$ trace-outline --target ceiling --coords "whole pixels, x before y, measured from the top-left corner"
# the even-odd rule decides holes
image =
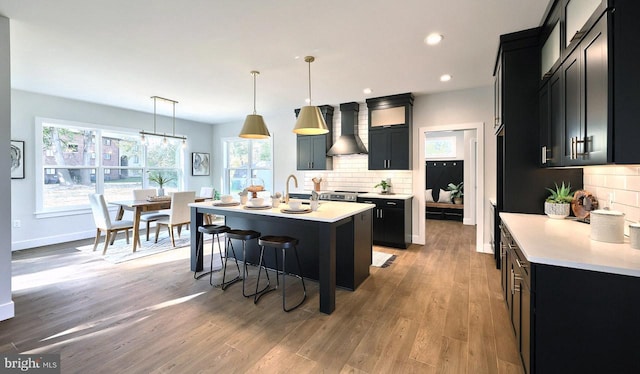
[[[419,95],[489,85],[497,51],[499,35],[538,26],[548,5],[546,0],[252,0],[193,0],[185,2],[162,0],[0,0],[0,14],[11,19],[11,75],[13,88],[153,113],[153,95],[177,100],[176,117],[214,124],[243,120],[253,107],[253,81],[249,71],[260,70],[257,80],[257,112],[266,116],[300,107],[308,96],[308,68],[303,56],[312,55],[317,59],[311,65],[312,105],[332,105],[352,101],[364,102],[366,98],[409,92]],[[428,47],[423,40],[431,31],[444,35],[443,43]],[[171,114],[171,104],[158,102],[158,114]],[[445,84],[438,79],[445,72],[454,77]],[[374,90],[369,96],[363,93],[364,87]]]

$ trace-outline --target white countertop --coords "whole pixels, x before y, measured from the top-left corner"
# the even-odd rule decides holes
[[[370,198],[387,199],[407,200],[412,198],[413,196],[414,195],[404,194],[390,194],[370,193],[366,193],[362,194],[359,194],[358,197]]]
[[[280,211],[289,207],[287,204],[281,203],[277,208],[273,208],[261,210],[255,209],[248,209],[241,205],[231,206],[232,207],[215,206],[215,208],[224,214],[224,211],[235,212],[240,212],[249,214],[289,218],[312,221],[325,222],[336,222],[343,219],[376,207],[374,204],[346,202],[320,201],[318,210],[314,212],[304,213],[299,213],[293,214]],[[214,207],[213,204],[221,203],[218,201],[208,202],[188,204],[192,207]],[[309,207],[309,204],[303,204],[303,207]]]
[[[500,213],[502,223],[506,226],[527,259],[531,262],[536,263],[625,275],[640,277],[640,250],[632,249],[629,244],[629,240],[625,236],[625,242],[620,244],[608,243],[590,240],[590,225],[569,219],[559,220],[551,219],[544,215],[505,213]]]

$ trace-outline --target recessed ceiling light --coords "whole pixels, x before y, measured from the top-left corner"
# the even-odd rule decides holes
[[[446,82],[451,80],[452,78],[452,76],[448,74],[445,74],[441,76],[440,79],[441,82]]]
[[[365,88],[364,90],[363,88],[363,93],[366,94],[371,94],[373,92],[371,88]]]
[[[436,33],[430,33],[425,39],[425,43],[429,45],[436,45],[440,43],[443,39],[444,38],[443,35]]]

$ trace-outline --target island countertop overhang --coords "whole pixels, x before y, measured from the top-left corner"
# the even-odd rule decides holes
[[[336,222],[359,213],[375,208],[375,204],[347,202],[320,201],[318,210],[307,213],[285,213],[280,210],[286,208],[287,204],[281,204],[278,208],[262,209],[249,209],[242,205],[228,206],[213,205],[219,203],[219,201],[207,202],[189,204],[190,207],[197,208],[215,209],[219,214],[224,215],[224,211],[239,213],[295,219],[331,223]]]

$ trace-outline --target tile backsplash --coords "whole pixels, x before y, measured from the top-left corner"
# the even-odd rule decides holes
[[[620,211],[625,213],[626,224],[640,221],[640,165],[612,165],[610,166],[590,166],[584,168],[584,189],[590,192],[597,197],[600,208],[609,207],[610,209]]]

